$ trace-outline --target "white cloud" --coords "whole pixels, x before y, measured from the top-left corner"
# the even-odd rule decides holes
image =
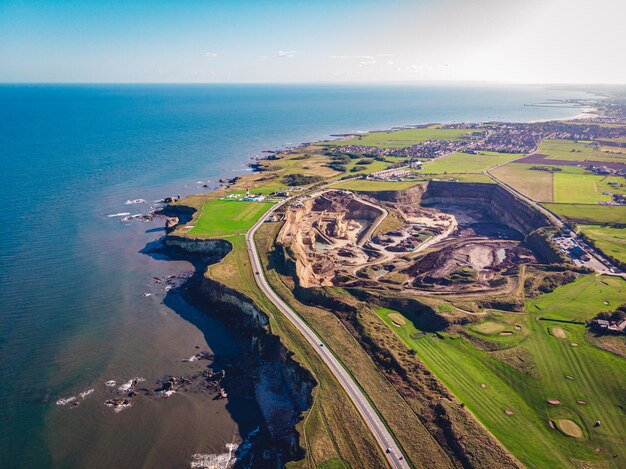
[[[218,52],[208,51],[206,53],[205,51],[203,55],[208,58],[213,58],[218,56],[219,54]]]
[[[333,55],[329,57],[332,59],[357,59],[372,60],[376,58],[374,56],[364,55]]]
[[[293,58],[296,56],[297,52],[298,51],[284,51],[280,50],[276,52],[275,56],[279,58]]]

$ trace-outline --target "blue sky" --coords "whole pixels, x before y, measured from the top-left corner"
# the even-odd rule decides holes
[[[254,0],[152,2],[128,1],[22,1],[0,0],[0,82],[315,82],[482,81],[534,83],[625,83],[626,69],[623,59],[623,19],[626,15],[626,2],[619,0],[534,0],[516,1],[494,0],[316,0]]]

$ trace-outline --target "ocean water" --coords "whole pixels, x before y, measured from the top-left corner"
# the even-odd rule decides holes
[[[162,223],[123,223],[109,214],[146,212],[150,204],[125,205],[127,199],[143,198],[149,202],[170,194],[188,194],[206,190],[199,183],[247,173],[249,159],[264,150],[324,138],[328,134],[431,122],[507,120],[526,121],[574,116],[578,109],[523,106],[552,99],[586,97],[583,93],[534,87],[286,85],[108,85],[1,85],[0,90],[0,196],[3,203],[0,230],[0,467],[188,467],[194,453],[222,453],[228,443],[242,441],[261,419],[251,403],[240,400],[213,401],[207,395],[183,394],[160,400],[139,400],[135,406],[117,414],[103,404],[108,395],[106,380],[124,381],[142,376],[150,386],[165,374],[182,374],[203,369],[207,362],[182,363],[199,349],[214,351],[217,361],[237,356],[242,345],[220,322],[185,305],[173,308],[163,304],[164,291],[152,279],[191,270],[187,262],[165,262],[139,253],[146,244],[162,236]],[[57,400],[75,395],[82,405],[74,409],[56,404]],[[78,393],[95,389],[83,399]]]

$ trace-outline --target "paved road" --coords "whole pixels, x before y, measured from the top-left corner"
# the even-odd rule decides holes
[[[276,205],[257,221],[253,227],[246,233],[246,243],[253,270],[256,283],[264,294],[299,331],[310,344],[312,348],[320,357],[329,368],[351,399],[375,438],[392,468],[409,468],[398,446],[374,409],[354,380],[333,354],[312,329],[304,322],[302,318],[287,305],[270,286],[265,278],[253,236],[257,230],[273,212],[289,200],[286,200]]]

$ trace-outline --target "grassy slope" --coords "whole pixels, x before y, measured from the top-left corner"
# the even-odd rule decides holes
[[[385,467],[385,461],[365,424],[347,396],[318,356],[310,350],[308,343],[283,315],[279,313],[258,288],[255,283],[247,252],[244,236],[235,236],[228,239],[233,245],[233,250],[219,263],[209,266],[205,275],[243,293],[253,300],[257,306],[269,316],[272,333],[279,335],[289,350],[295,353],[294,358],[312,372],[319,384],[314,393],[314,402],[311,409],[297,428],[301,435],[301,442],[307,450],[305,459],[288,465],[292,467],[314,468],[327,461],[339,462],[346,461],[353,467]]]
[[[616,258],[622,262],[626,262],[626,229],[624,228],[611,227],[595,225],[580,225],[579,227],[582,232],[595,241],[596,245],[605,253]]]
[[[373,132],[354,138],[345,140],[326,142],[323,144],[336,146],[357,145],[391,148],[401,148],[413,145],[428,140],[457,140],[462,136],[472,132],[464,129],[441,129],[430,127],[423,129],[410,129],[387,132]]]
[[[195,222],[195,226],[189,232],[190,235],[196,236],[219,237],[230,236],[244,233],[274,204],[270,202],[245,202],[234,200],[224,200],[214,199],[206,202],[200,210]]]
[[[559,288],[555,291],[531,301],[525,306],[528,312],[538,314],[542,317],[557,319],[582,321],[589,320],[600,311],[615,309],[619,305],[623,303],[626,296],[626,281],[619,277],[603,276],[598,277],[592,276],[587,276]]]
[[[557,339],[548,332],[556,324],[537,320],[538,316],[552,315],[570,318],[593,315],[607,307],[600,298],[609,298],[610,305],[624,297],[624,281],[620,279],[585,277],[575,287],[565,286],[528,304],[527,309],[531,314],[516,314],[514,321],[522,327],[519,336],[513,339],[499,336],[497,330],[491,339],[504,347],[511,347],[505,353],[522,356],[531,355],[540,379],[525,374],[495,358],[494,354],[479,350],[467,340],[447,335],[438,336],[430,335],[415,339],[410,336],[417,331],[410,321],[402,327],[395,327],[388,317],[390,310],[380,309],[378,314],[418,355],[433,371],[504,444],[529,467],[556,467],[571,466],[570,459],[593,460],[597,458],[608,459],[618,466],[626,463],[626,448],[623,444],[623,436],[626,431],[626,419],[619,406],[626,406],[624,390],[626,383],[626,361],[588,345],[584,339],[585,326],[568,324],[558,324],[567,334],[567,339]],[[546,421],[559,418],[571,418],[584,430],[586,440],[582,441],[570,439],[549,428]],[[601,282],[621,281],[621,287],[609,288]],[[552,406],[547,403],[547,399],[559,399],[562,405]],[[576,399],[585,399],[589,404],[581,405],[576,403]],[[592,428],[596,420],[603,421],[600,427]],[[515,413],[509,416],[503,412],[509,408]],[[543,309],[538,315],[536,304],[541,304]],[[572,347],[569,342],[577,342],[579,347]],[[566,379],[565,375],[573,375],[575,380]]]
[[[541,204],[560,217],[571,221],[588,224],[616,224],[623,223],[626,218],[626,206],[589,205],[581,204],[561,204],[545,203]]]

